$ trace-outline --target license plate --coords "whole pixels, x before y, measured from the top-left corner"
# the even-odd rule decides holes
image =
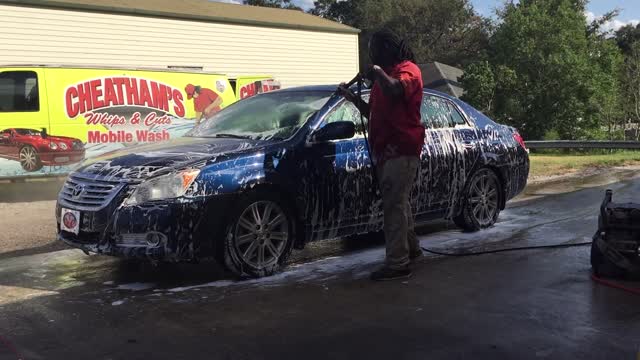
[[[67,162],[69,161],[69,157],[56,157],[55,160],[55,162]]]
[[[80,211],[63,208],[61,210],[61,219],[60,228],[62,231],[66,231],[78,235],[80,227]]]

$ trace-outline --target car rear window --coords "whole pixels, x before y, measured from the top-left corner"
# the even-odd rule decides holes
[[[457,108],[449,101],[441,97],[424,94],[421,109],[421,119],[424,126],[429,129],[451,128],[460,125],[466,125],[467,122]]]

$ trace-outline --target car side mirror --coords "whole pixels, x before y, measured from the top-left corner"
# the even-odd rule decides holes
[[[312,134],[312,142],[325,142],[333,140],[346,139],[352,138],[355,134],[355,126],[353,122],[349,121],[339,121],[335,122],[328,123],[323,127],[319,129]]]
[[[44,138],[42,139],[47,138],[47,132],[46,128],[42,128],[41,131],[41,137]]]

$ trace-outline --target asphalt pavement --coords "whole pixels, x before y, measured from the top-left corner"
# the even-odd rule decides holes
[[[238,282],[213,263],[185,264],[154,268],[100,256],[87,256],[76,250],[42,251],[31,255],[0,257],[0,359],[164,359],[578,359],[635,359],[640,348],[640,298],[590,281],[589,247],[514,252],[470,257],[427,256],[414,266],[414,276],[406,281],[375,283],[368,280],[368,273],[382,263],[384,252],[381,244],[364,239],[359,242],[340,240],[317,243],[295,254],[292,266],[271,278]],[[525,196],[510,204],[494,228],[475,233],[463,233],[446,223],[434,223],[421,229],[421,245],[442,251],[458,252],[589,241],[596,228],[598,209],[606,188],[613,188],[615,201],[638,201],[640,180],[635,172],[625,172],[612,176],[606,175],[530,187]]]
[[[11,182],[4,180],[0,181],[0,259],[9,258],[31,254],[48,252],[67,248],[55,240],[56,227],[55,214],[55,200],[64,182],[64,178],[50,177],[48,178],[40,178],[20,179],[23,181]]]

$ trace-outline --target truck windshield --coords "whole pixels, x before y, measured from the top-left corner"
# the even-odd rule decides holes
[[[332,92],[322,91],[283,91],[258,95],[237,102],[222,110],[203,122],[185,136],[200,137],[228,137],[247,138],[256,140],[285,139],[290,137],[306,122],[309,117],[322,108],[331,96]]]

